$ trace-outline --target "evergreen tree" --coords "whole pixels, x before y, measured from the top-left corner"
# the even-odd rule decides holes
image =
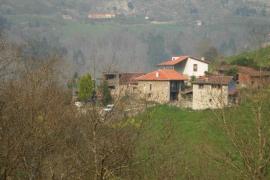
[[[85,74],[87,75],[82,76],[79,81],[79,93],[78,95],[80,100],[82,101],[86,101],[90,99],[91,98],[92,98],[94,91],[94,84],[93,82],[90,74]]]

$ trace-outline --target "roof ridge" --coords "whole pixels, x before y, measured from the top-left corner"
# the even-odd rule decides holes
[[[183,74],[172,69],[160,69],[153,71],[146,74],[135,79],[140,80],[148,80],[153,81],[158,80],[156,81],[160,80],[162,81],[163,80],[185,80],[187,79]],[[156,74],[158,71],[159,75],[157,78]]]

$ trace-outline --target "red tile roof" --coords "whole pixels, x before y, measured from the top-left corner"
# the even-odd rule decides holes
[[[144,75],[137,78],[136,79],[136,80],[141,81],[169,81],[173,80],[180,81],[189,79],[182,74],[171,69],[159,69],[161,70],[157,70]]]
[[[174,57],[175,59],[168,60],[157,65],[160,66],[173,66],[187,60],[189,58],[195,59],[195,60],[209,64],[209,62],[202,60],[198,58],[187,56],[181,56],[177,57]]]
[[[172,60],[168,60],[157,65],[160,66],[172,66],[177,64],[188,59],[190,57],[186,56],[182,56],[178,57],[174,60],[170,59]]]

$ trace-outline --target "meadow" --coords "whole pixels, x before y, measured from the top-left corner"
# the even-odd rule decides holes
[[[229,108],[224,110],[214,110],[194,111],[187,109],[182,109],[166,105],[162,105],[151,108],[144,113],[136,117],[133,122],[143,121],[142,126],[143,130],[138,141],[135,162],[144,162],[135,167],[141,170],[143,175],[142,179],[150,179],[167,178],[170,174],[178,179],[242,179],[243,175],[239,173],[240,169],[236,169],[232,166],[236,165],[241,169],[245,169],[245,163],[240,155],[241,149],[236,148],[232,143],[235,137],[229,136],[224,129],[221,115],[224,113],[228,122],[232,127],[237,128],[235,133],[238,137],[240,142],[247,142],[243,147],[243,151],[250,150],[257,145],[255,125],[251,104],[247,103],[235,108]]]

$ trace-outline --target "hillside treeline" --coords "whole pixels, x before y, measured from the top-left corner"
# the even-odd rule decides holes
[[[133,72],[148,71],[155,65],[171,56],[180,55],[189,55],[201,57],[214,61],[221,59],[225,56],[229,56],[244,51],[260,47],[261,43],[269,43],[269,9],[267,1],[254,2],[221,0],[217,1],[210,0],[206,1],[185,1],[181,2],[173,0],[164,2],[155,0],[143,1],[111,0],[113,1],[81,0],[77,1],[71,0],[57,0],[53,1],[29,0],[22,1],[11,0],[0,2],[0,30],[5,29],[10,40],[25,47],[25,56],[47,56],[48,52],[58,53],[65,57],[65,66],[70,78],[75,72],[84,73],[89,71],[101,73],[108,70],[128,71]],[[106,21],[90,21],[87,17],[88,13],[112,13],[121,14],[114,19]],[[65,19],[66,16],[72,19]]]

